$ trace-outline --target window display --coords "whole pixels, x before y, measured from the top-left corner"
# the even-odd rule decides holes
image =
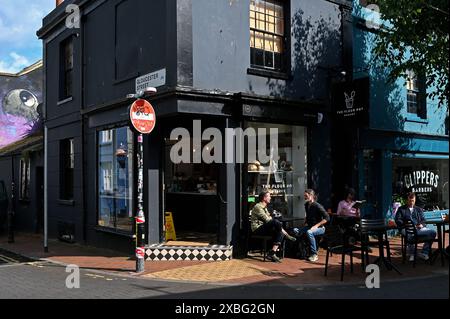
[[[270,158],[269,162],[263,165],[258,160],[247,164],[247,177],[248,207],[250,211],[258,200],[258,194],[262,191],[267,190],[271,192],[272,196],[272,201],[268,209],[275,210],[280,213],[285,217],[304,217],[304,207],[303,193],[306,188],[307,178],[307,164],[306,129],[304,127],[252,122],[247,125],[255,129],[262,128],[278,128],[278,158]],[[267,148],[267,154],[272,153]],[[267,136],[268,141],[271,136]],[[266,143],[268,148],[270,143]]]

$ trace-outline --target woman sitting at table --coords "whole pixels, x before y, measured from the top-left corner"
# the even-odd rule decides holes
[[[353,207],[355,203],[354,199],[355,195],[355,190],[351,188],[349,188],[347,192],[346,197],[345,199],[339,202],[337,210],[337,214],[338,216],[359,217],[359,209]]]

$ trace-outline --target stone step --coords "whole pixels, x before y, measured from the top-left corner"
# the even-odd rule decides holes
[[[145,248],[145,259],[148,261],[180,261],[184,260],[191,261],[221,261],[230,260],[232,257],[232,246],[224,245],[217,245],[197,246],[191,245],[187,246],[183,245],[168,245],[164,243],[160,244],[154,244],[150,245]]]

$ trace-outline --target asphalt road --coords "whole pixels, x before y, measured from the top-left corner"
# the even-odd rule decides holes
[[[137,278],[127,275],[116,275],[84,269],[80,270],[79,283],[81,287],[70,289],[66,287],[66,279],[74,274],[66,271],[66,267],[52,263],[42,262],[21,263],[4,261],[0,266],[0,298],[7,299],[123,299],[154,298],[165,299],[302,299],[373,298],[379,299],[412,298],[426,299],[431,298],[449,298],[449,281],[448,272],[444,271],[432,277],[417,279],[405,279],[394,282],[381,282],[380,289],[369,289],[364,286],[347,285],[319,286],[307,286],[271,285],[265,284],[236,286],[177,282],[169,281],[159,281]],[[11,256],[6,256],[6,260],[12,260]],[[74,282],[69,279],[69,284]]]

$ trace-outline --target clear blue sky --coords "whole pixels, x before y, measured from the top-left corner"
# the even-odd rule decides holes
[[[36,37],[36,32],[42,25],[42,18],[48,14],[55,6],[55,0],[0,0],[0,72],[16,73],[25,67],[34,63],[42,58],[42,42]]]

